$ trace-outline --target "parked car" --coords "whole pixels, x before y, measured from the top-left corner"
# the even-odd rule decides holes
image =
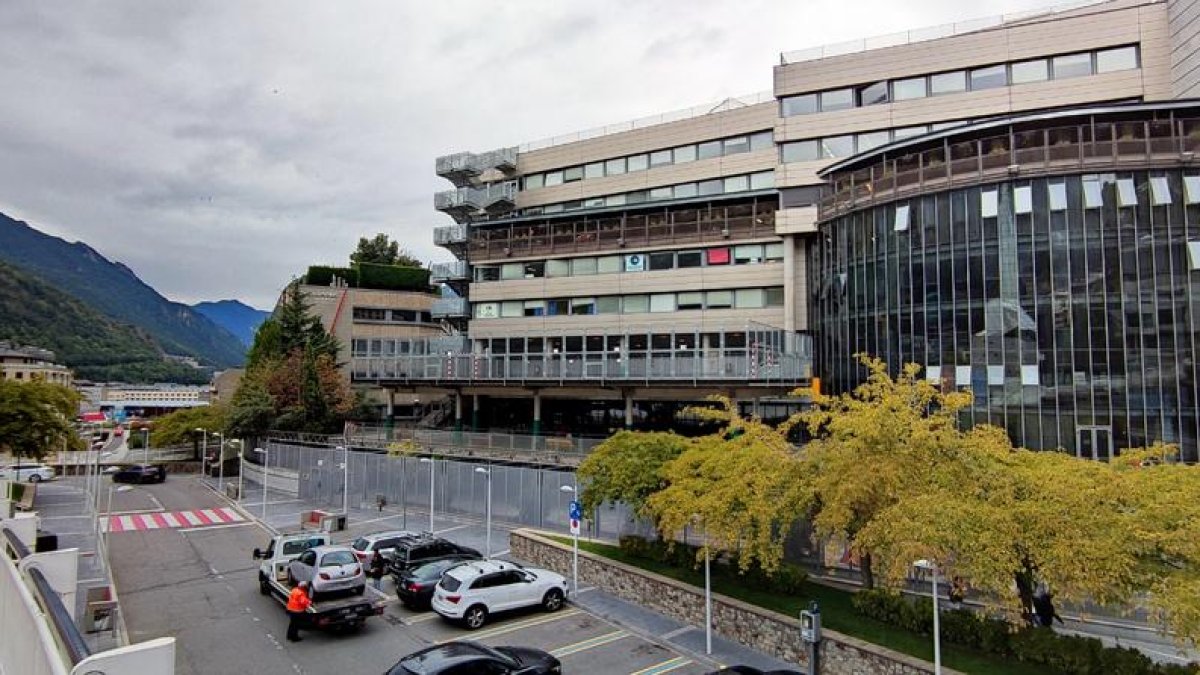
[[[751,666],[741,665],[735,665],[723,668],[717,671],[712,671],[707,675],[803,675],[802,671],[790,670],[771,670],[765,671]]]
[[[27,481],[33,483],[44,481],[53,480],[56,475],[54,468],[42,464],[22,463],[9,465],[0,469],[0,479],[14,481]]]
[[[461,622],[471,630],[481,628],[491,615],[498,612],[540,605],[548,612],[558,611],[564,604],[568,593],[567,580],[562,576],[548,570],[522,567],[512,562],[497,560],[481,560],[462,564],[446,571],[436,586],[431,603],[431,608],[444,618]]]
[[[165,481],[167,473],[165,467],[159,465],[139,464],[122,468],[112,474],[112,481],[118,483],[161,483]]]
[[[472,548],[461,546],[448,540],[425,534],[400,539],[394,546],[389,563],[389,573],[394,576],[401,575],[409,568],[431,561],[457,555],[478,559],[482,557],[479,551]]]
[[[526,647],[501,646],[491,647],[469,641],[455,641],[426,648],[404,657],[384,674],[387,675],[456,675],[464,673],[506,675],[556,675],[561,673],[561,665],[558,659],[545,651]]]
[[[396,587],[397,597],[407,607],[415,609],[428,609],[436,586],[447,570],[463,563],[479,559],[479,556],[456,555],[445,558],[429,561],[406,570],[399,574],[393,576]]]
[[[403,539],[419,536],[416,532],[402,530],[400,531],[387,531],[374,533],[358,537],[351,545],[359,561],[368,565],[375,552],[381,553],[386,559],[390,559],[396,545]]]
[[[315,599],[319,596],[327,597],[337,593],[348,592],[358,595],[365,593],[366,581],[363,565],[358,562],[353,549],[346,546],[325,545],[312,548],[305,551],[287,565],[287,577],[290,585],[294,586],[301,581],[309,581],[311,597]]]

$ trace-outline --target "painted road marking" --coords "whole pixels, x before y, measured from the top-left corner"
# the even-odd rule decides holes
[[[181,527],[182,523],[176,518],[175,514],[171,513],[164,513],[163,516],[164,520],[168,523],[168,527],[175,528]]]
[[[214,527],[240,525],[246,522],[246,518],[232,508],[223,507],[212,509],[204,509],[173,512],[142,513],[111,516],[103,522],[103,531],[118,532],[163,529],[186,529],[200,527]]]
[[[581,613],[577,608],[571,610],[561,611],[552,615],[515,622],[487,630],[471,633],[470,638],[477,641],[481,639],[492,637],[551,622]],[[442,644],[456,640],[461,639],[460,635],[438,641],[434,644]]]
[[[639,671],[635,671],[629,675],[660,675],[683,667],[692,663],[691,659],[680,656]]]
[[[628,632],[621,630],[616,631],[552,650],[551,654],[556,657],[562,657],[604,645],[629,636]]]

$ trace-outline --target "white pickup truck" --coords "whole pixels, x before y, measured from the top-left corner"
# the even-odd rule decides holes
[[[266,550],[254,549],[253,558],[261,561],[258,575],[261,594],[273,597],[286,607],[287,600],[291,590],[288,584],[288,564],[310,548],[331,544],[330,536],[325,533],[300,533],[279,535],[271,539]],[[308,608],[309,626],[353,630],[361,627],[368,617],[382,614],[388,597],[368,584],[362,596],[314,601]]]

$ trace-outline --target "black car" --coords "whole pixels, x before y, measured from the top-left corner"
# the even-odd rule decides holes
[[[393,574],[398,598],[406,607],[424,609],[429,608],[435,587],[445,571],[464,562],[480,559],[477,555],[456,555],[430,561],[412,567],[398,574]]]
[[[113,482],[120,483],[161,483],[165,481],[166,477],[166,470],[163,466],[144,464],[140,464],[126,467],[113,474],[112,478]]]
[[[456,641],[427,648],[406,656],[384,674],[389,675],[548,675],[561,673],[561,665],[558,659],[546,652],[537,649],[521,647],[490,647],[470,641]]]
[[[766,671],[750,666],[740,665],[726,667],[717,671],[713,671],[707,675],[803,675],[802,671],[790,670],[772,670]]]
[[[458,545],[445,539],[429,536],[414,536],[400,539],[394,546],[389,562],[389,572],[394,578],[401,575],[409,569],[430,561],[456,556],[478,559],[482,557],[479,551],[471,548]]]

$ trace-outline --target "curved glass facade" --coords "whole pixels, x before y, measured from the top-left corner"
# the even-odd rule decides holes
[[[1190,168],[1191,155],[1177,145],[1169,162],[1139,162],[1144,168],[1126,171],[1114,148],[1106,172],[1043,170],[1037,177],[1022,178],[1018,130],[1007,129],[1005,179],[947,189],[913,189],[900,199],[878,200],[874,189],[866,205],[842,202],[819,226],[819,236],[810,249],[810,308],[818,371],[835,392],[852,388],[863,376],[852,355],[863,352],[881,357],[893,367],[916,361],[945,389],[967,389],[975,395],[966,423],[990,423],[1005,427],[1016,443],[1032,449],[1060,448],[1084,458],[1105,459],[1121,449],[1160,440],[1180,444],[1184,461],[1197,460],[1197,344],[1200,322],[1200,168]],[[1183,120],[1171,120],[1172,129],[1186,137],[1189,131]],[[969,141],[982,153],[988,148],[986,138]],[[948,151],[955,140],[938,141]]]

